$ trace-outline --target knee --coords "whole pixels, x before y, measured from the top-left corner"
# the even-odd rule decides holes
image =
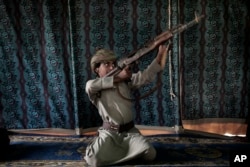
[[[96,152],[92,150],[93,149],[87,148],[86,151],[86,153],[84,157],[85,160],[88,165],[95,167],[101,166],[102,163],[100,157],[99,158],[98,153],[94,153]]]
[[[151,161],[155,159],[157,154],[157,153],[154,147],[150,146],[152,147],[149,147],[149,148],[145,153],[143,157],[143,159],[147,161]]]
[[[99,160],[95,155],[91,155],[91,156],[86,155],[84,158],[88,165],[95,167],[102,166],[99,164],[101,164]]]

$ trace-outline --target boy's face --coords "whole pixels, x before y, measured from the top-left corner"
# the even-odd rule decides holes
[[[108,73],[114,69],[116,65],[115,61],[103,61],[105,62],[101,62],[99,67],[95,69],[95,72],[100,76],[98,77],[103,77]]]

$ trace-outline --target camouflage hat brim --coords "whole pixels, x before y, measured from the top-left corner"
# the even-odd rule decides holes
[[[111,51],[106,49],[102,49],[98,50],[92,58],[91,61],[91,68],[94,73],[95,67],[95,65],[102,62],[107,61],[115,61],[117,58],[114,53],[114,52]]]

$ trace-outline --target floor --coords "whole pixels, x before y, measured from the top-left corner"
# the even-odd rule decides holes
[[[21,134],[28,134],[43,135],[47,135],[66,136],[83,135],[87,135],[91,136],[96,134],[98,127],[95,127],[91,128],[79,130],[65,129],[54,128],[44,129],[31,129],[27,130],[23,129],[19,130],[13,129],[14,130],[9,129],[8,131]],[[181,127],[172,127],[174,128],[168,127],[148,126],[140,125],[136,125],[136,126],[144,136],[156,135],[173,134],[189,133],[202,135],[205,136],[210,136],[225,138],[229,138],[228,136],[224,136],[224,135],[210,133],[198,131],[195,131],[184,129]]]
[[[33,134],[50,135],[67,136],[71,136],[79,134],[84,135],[95,135],[98,128],[99,127],[96,127],[92,128],[78,130],[66,129],[55,128],[35,129],[27,129],[29,130],[23,129],[17,129],[19,130],[13,129],[13,130],[11,129],[8,131],[12,132],[24,134]],[[169,134],[173,134],[177,133],[178,130],[179,132],[179,128],[160,127],[144,126],[140,125],[136,125],[136,126],[140,131],[143,135],[147,136],[150,135]]]

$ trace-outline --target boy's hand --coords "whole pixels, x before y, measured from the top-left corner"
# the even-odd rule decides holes
[[[162,45],[160,45],[158,49],[158,53],[156,59],[159,64],[160,64],[162,69],[165,67],[165,64],[169,48],[169,44],[168,46]]]
[[[128,66],[124,68],[119,74],[114,77],[114,82],[120,82],[131,79],[132,75],[132,73],[129,67],[130,66]]]

